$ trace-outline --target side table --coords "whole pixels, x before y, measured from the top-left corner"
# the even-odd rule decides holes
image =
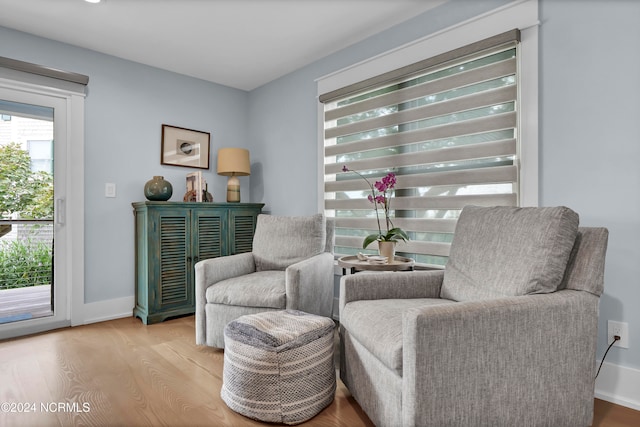
[[[343,269],[343,275],[345,275],[348,268],[352,274],[358,271],[411,271],[414,269],[415,261],[411,258],[396,256],[393,261],[385,264],[370,263],[365,260],[361,260],[356,256],[345,256],[338,259],[338,265]]]

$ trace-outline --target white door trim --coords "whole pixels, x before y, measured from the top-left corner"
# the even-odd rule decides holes
[[[54,197],[58,200],[57,205],[65,210],[56,213],[55,224],[56,236],[54,292],[55,310],[54,316],[27,320],[0,325],[0,339],[35,333],[71,325],[79,325],[84,323],[84,138],[84,94],[0,78],[0,98],[18,102],[54,107],[54,156],[56,167]]]

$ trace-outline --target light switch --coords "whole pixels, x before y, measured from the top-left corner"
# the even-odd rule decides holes
[[[106,183],[105,186],[105,197],[110,198],[115,198],[116,196],[116,184],[114,183]]]

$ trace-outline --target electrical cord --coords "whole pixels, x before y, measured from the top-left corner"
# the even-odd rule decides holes
[[[597,378],[601,369],[607,354],[610,349],[615,343],[617,341],[621,339],[620,336],[616,335],[614,335],[614,339],[608,347],[603,357],[599,367],[595,378]]]

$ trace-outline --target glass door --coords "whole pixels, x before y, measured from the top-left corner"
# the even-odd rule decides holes
[[[0,338],[16,336],[69,325],[68,287],[65,283],[66,226],[65,222],[66,162],[66,103],[64,98],[9,89],[0,87]]]
[[[53,108],[30,105],[0,100],[0,324],[53,315],[52,287],[53,283],[53,215],[54,211],[53,188],[54,181],[53,156]]]

